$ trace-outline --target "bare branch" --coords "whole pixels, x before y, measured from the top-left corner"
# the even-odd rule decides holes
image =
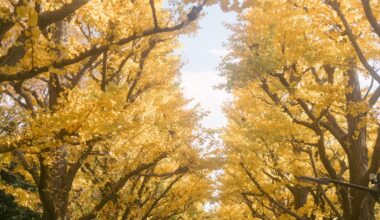
[[[362,0],[363,10],[364,8],[365,15],[368,21],[371,25],[373,29],[373,30],[380,38],[380,23],[379,25],[378,21],[374,15],[372,9],[370,5],[370,0]]]
[[[76,86],[80,81],[86,71],[90,69],[91,65],[96,61],[99,56],[98,54],[97,56],[95,56],[91,57],[88,61],[76,75],[74,75],[74,76],[71,80],[71,86],[72,88]]]
[[[374,78],[371,78],[371,82],[369,87],[368,87],[367,91],[364,96],[363,99],[364,101],[368,96],[369,94],[372,89],[374,82]]]
[[[368,104],[371,109],[374,105],[375,105],[378,100],[380,96],[380,86],[378,86],[375,91],[371,96],[369,100],[368,99]],[[371,89],[368,89],[368,93],[370,90]]]
[[[108,58],[107,54],[107,50],[103,52],[102,64],[101,81],[101,89],[104,93],[105,92],[107,83],[107,56]]]
[[[154,0],[151,0],[149,1],[152,12],[153,20],[154,24],[154,28],[159,29],[159,27],[157,19],[156,11],[154,3]]]

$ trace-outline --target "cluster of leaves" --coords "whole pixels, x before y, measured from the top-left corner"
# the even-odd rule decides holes
[[[241,24],[232,28],[235,34],[230,41],[230,52],[220,67],[228,80],[225,87],[233,93],[235,98],[225,109],[229,122],[223,136],[227,161],[221,179],[220,207],[215,214],[222,219],[236,216],[240,219],[250,218],[267,219],[367,219],[373,220],[378,212],[374,202],[375,198],[368,192],[337,185],[306,184],[299,181],[296,176],[324,177],[370,187],[369,174],[379,172],[380,162],[379,113],[378,99],[380,95],[380,73],[377,69],[379,57],[380,27],[378,20],[380,16],[379,1],[325,0],[327,1],[283,0],[277,1],[259,0],[241,14],[240,18]]]
[[[49,1],[0,0],[0,121],[1,192],[13,197],[18,206],[25,207],[18,210],[31,216],[40,216],[44,219],[187,219],[201,218],[204,213],[203,204],[211,192],[209,174],[217,164],[217,160],[201,153],[198,144],[203,142],[206,135],[198,122],[204,114],[196,109],[189,109],[176,80],[181,65],[179,59],[172,51],[179,45],[176,39],[179,34],[192,32],[196,27],[193,23],[197,18],[206,2],[172,2],[171,8],[164,9],[161,1],[148,0],[144,1],[82,0],[63,1],[59,0]],[[12,213],[1,213],[3,217]]]

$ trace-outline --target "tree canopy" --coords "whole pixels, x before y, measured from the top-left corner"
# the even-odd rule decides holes
[[[316,184],[306,184],[299,181],[296,176],[324,177],[370,187],[369,174],[378,172],[380,163],[380,152],[378,99],[380,94],[378,65],[380,32],[378,23],[379,1],[340,1],[336,0],[316,1],[257,1],[240,16],[241,24],[230,28],[236,33],[230,40],[230,53],[221,65],[222,73],[229,79],[224,88],[231,90],[235,98],[225,110],[230,122],[224,132],[223,139],[225,143],[226,158],[225,173],[221,178],[222,204],[220,210],[221,216],[233,209],[241,218],[278,219],[374,219],[376,214],[374,197],[368,192],[342,186],[338,184],[326,187]],[[244,212],[235,207],[244,207]]]
[[[336,184],[325,185],[300,182],[299,176],[326,178],[372,188],[376,187],[370,180],[370,175],[380,171],[380,122],[379,118],[380,76],[379,68],[380,42],[380,0],[352,0],[245,0],[128,1],[108,0],[0,0],[0,219],[128,219],[150,220],[167,219],[307,219],[372,220],[380,218],[379,198],[369,192]],[[229,51],[220,64],[220,73],[228,80],[221,86],[235,97],[223,108],[229,124],[220,130],[220,141],[216,131],[203,127],[200,120],[207,114],[198,107],[190,107],[180,87],[181,58],[177,53],[180,35],[196,33],[198,20],[207,6],[217,4],[224,10],[238,13],[239,23],[227,26],[234,32],[227,44]]]
[[[45,219],[146,219],[193,218],[204,213],[203,204],[211,192],[208,174],[218,162],[204,153],[200,146],[207,134],[198,122],[204,115],[198,108],[186,108],[188,101],[183,96],[178,84],[178,75],[181,64],[179,57],[172,52],[178,45],[177,36],[195,31],[195,22],[206,2],[183,3],[175,2],[168,8],[164,8],[161,1],[90,1],[86,0],[60,1],[11,1],[5,0],[1,2],[0,38],[2,46],[0,51],[1,115],[0,147],[1,157],[1,192],[12,196],[13,201],[35,214],[20,213],[20,219],[38,215]]]

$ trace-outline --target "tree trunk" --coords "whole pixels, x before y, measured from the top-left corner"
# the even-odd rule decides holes
[[[365,121],[366,113],[361,113],[354,115],[349,113],[346,115],[348,132],[347,139],[351,152],[348,156],[350,180],[351,183],[366,186],[368,186],[369,182],[368,177],[365,176],[368,170],[368,152],[366,139],[367,133],[367,125],[363,122]],[[350,188],[350,192],[352,200],[352,211],[350,219],[353,220],[374,220],[374,201],[371,195],[366,191]],[[347,107],[349,106],[363,101],[361,95],[360,84],[357,73],[352,69],[348,70],[349,79],[348,86],[353,90],[346,95]]]
[[[371,194],[368,192],[351,188],[350,192],[352,199],[352,209],[351,220],[375,220],[374,213],[374,200]],[[362,175],[366,174],[367,169],[368,158],[363,154],[363,150],[357,149],[354,153],[349,160],[350,172],[350,182],[359,185],[368,186],[368,178]],[[360,147],[355,146],[356,149]]]
[[[291,192],[293,196],[294,200],[293,199],[294,205],[294,209],[296,210],[301,208],[306,204],[308,196],[310,192],[309,188],[303,187],[294,187],[288,186],[288,188]]]
[[[68,205],[69,188],[66,183],[67,169],[66,152],[64,146],[58,148],[54,151],[47,154],[46,157],[48,161],[43,161],[41,169],[41,189],[40,198],[42,194],[41,202],[43,203],[43,220],[64,220],[68,219],[67,213]]]

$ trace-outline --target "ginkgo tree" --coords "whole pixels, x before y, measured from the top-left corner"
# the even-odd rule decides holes
[[[210,170],[217,166],[217,161],[203,153],[199,147],[205,140],[205,135],[199,123],[204,114],[196,109],[189,109],[177,83],[177,77],[182,63],[172,51],[178,46],[177,35],[194,31],[197,26],[192,22],[197,19],[206,1],[177,2],[173,1],[169,8],[164,8],[161,1],[113,1],[83,0],[61,1],[21,1],[0,0],[0,81],[1,91],[0,114],[1,126],[0,134],[1,190],[12,195],[18,204],[31,210],[46,219],[158,219],[181,218],[188,219],[201,218],[204,212],[203,204],[210,195],[211,190],[209,176]]]
[[[378,22],[380,14],[378,1],[327,0],[323,1],[259,1],[255,2],[240,15],[241,25],[231,26],[235,34],[230,41],[230,53],[224,60],[221,66],[222,72],[227,78],[226,88],[234,94],[235,99],[226,109],[229,122],[223,136],[226,147],[226,164],[221,179],[221,205],[217,214],[222,216],[234,213],[242,218],[276,219],[278,218],[313,219],[321,217],[343,219],[376,219],[375,197],[368,192],[337,185],[325,186],[301,183],[296,177],[300,175],[316,177],[325,177],[370,187],[369,177],[371,173],[379,172],[380,160],[380,144],[378,106],[380,74],[377,67],[379,58],[380,27]]]

